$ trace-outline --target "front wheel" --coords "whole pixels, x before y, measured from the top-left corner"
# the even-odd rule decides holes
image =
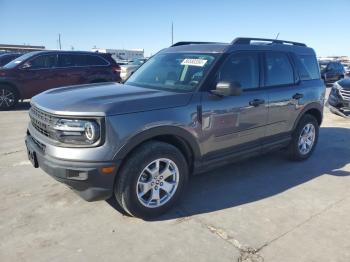
[[[152,141],[142,145],[128,157],[120,172],[115,188],[115,195],[118,202],[130,215],[147,219],[156,217],[168,211],[177,201],[184,191],[188,178],[188,167],[187,162],[182,153],[175,147],[167,143]]]
[[[18,95],[16,91],[12,87],[6,86],[0,86],[0,110],[8,110],[12,109],[17,105],[18,101]]]
[[[299,161],[304,160],[310,157],[314,150],[318,140],[319,130],[319,126],[317,120],[312,115],[306,114],[300,120],[297,126],[292,135],[292,140],[288,147],[288,153],[290,159]]]

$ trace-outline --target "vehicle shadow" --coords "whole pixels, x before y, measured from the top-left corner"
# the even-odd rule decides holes
[[[22,101],[24,102],[19,102],[15,108],[10,111],[24,111],[29,110],[31,106],[30,105],[30,101]]]
[[[308,160],[301,162],[294,162],[287,160],[285,156],[281,151],[251,159],[223,167],[219,169],[197,176],[191,177],[186,193],[183,197],[181,202],[176,207],[166,214],[152,221],[166,220],[191,216],[198,214],[208,213],[234,207],[268,198],[302,184],[322,175],[345,176],[349,176],[350,172],[339,170],[350,162],[350,142],[348,138],[350,137],[350,129],[325,127],[320,129],[320,140],[314,153]]]
[[[328,105],[326,106],[330,112],[338,116],[342,117],[346,119],[350,119],[350,109],[348,110],[339,110],[338,108],[332,107]]]

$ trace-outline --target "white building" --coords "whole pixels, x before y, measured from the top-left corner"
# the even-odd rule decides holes
[[[92,48],[91,52],[92,51],[95,52],[106,53],[110,53],[112,56],[116,61],[127,60],[133,60],[139,58],[144,58],[144,49],[110,49],[96,48]]]

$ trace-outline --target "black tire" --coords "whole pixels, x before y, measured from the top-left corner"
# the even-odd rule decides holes
[[[293,132],[292,137],[292,139],[287,149],[288,157],[292,160],[296,161],[300,161],[305,160],[310,157],[313,152],[314,151],[317,144],[319,133],[319,126],[317,121],[315,117],[309,114],[305,114],[307,115],[302,116],[296,128]],[[307,124],[311,124],[314,126],[315,134],[314,141],[310,150],[306,154],[302,154],[300,149],[299,148],[299,139],[304,128]]]
[[[17,104],[19,99],[17,90],[11,87],[12,86],[2,85],[4,86],[0,86],[0,110],[9,110],[15,108]]]
[[[157,217],[166,212],[177,202],[185,189],[188,179],[188,165],[185,158],[178,148],[172,145],[163,142],[151,141],[141,145],[127,158],[120,171],[116,182],[114,191],[116,199],[126,212],[133,216],[145,219],[151,219]],[[142,204],[137,195],[137,184],[143,170],[151,163],[157,159],[163,159],[165,158],[171,160],[177,167],[178,171],[178,180],[177,187],[169,200],[159,207],[147,207],[143,204]]]

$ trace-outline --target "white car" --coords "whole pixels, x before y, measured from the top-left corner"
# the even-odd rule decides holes
[[[129,64],[125,65],[120,65],[121,67],[121,71],[120,76],[122,80],[122,82],[126,81],[130,76],[131,75],[148,59],[142,58],[144,59],[136,59]]]

